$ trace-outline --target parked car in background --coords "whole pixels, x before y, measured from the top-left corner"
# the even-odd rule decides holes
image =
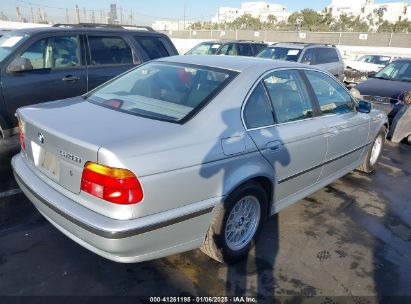
[[[48,220],[70,238],[99,255],[118,262],[137,262],[161,257],[201,247],[204,252],[218,261],[232,263],[246,256],[267,217],[300,200],[358,167],[365,172],[372,172],[381,154],[386,133],[387,117],[383,112],[371,109],[371,103],[357,102],[340,82],[324,70],[300,64],[237,56],[176,56],[156,60],[142,65],[111,81],[84,96],[20,108],[17,112],[21,127],[21,152],[13,158],[12,164],[16,180],[27,196]]]
[[[6,34],[0,39],[0,75],[1,79],[0,110],[0,142],[4,139],[18,133],[17,122],[15,114],[17,108],[31,104],[81,95],[114,77],[141,63],[158,58],[178,54],[173,44],[167,36],[157,32],[148,27],[126,27],[118,26],[80,24],[78,25],[57,25],[53,27],[24,29],[13,31]]]
[[[411,101],[411,59],[398,59],[388,65],[380,71],[371,76],[368,80],[359,84],[355,87],[359,92],[363,99],[370,101],[375,107],[385,111],[388,115],[389,121],[391,125],[389,134],[389,138],[394,142],[399,142],[406,138],[411,145],[411,109],[410,105]]]
[[[359,83],[366,80],[368,78],[368,74],[372,72],[377,72],[390,63],[395,60],[401,58],[397,56],[375,55],[363,55],[357,59],[350,61],[346,60],[345,63],[346,68],[344,74],[344,83],[348,86],[354,86]]]
[[[245,40],[220,40],[218,41],[209,41],[201,43],[196,46],[187,52],[186,55],[222,55],[245,56],[254,57],[263,49],[268,45],[262,42],[249,41]]]
[[[297,62],[305,64],[318,66],[326,70],[339,80],[343,82],[344,76],[344,63],[341,55],[338,49],[333,45],[320,44],[298,43],[277,43],[269,46],[258,54],[256,57]]]

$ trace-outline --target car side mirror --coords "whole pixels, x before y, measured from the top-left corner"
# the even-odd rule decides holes
[[[33,70],[33,67],[29,59],[20,57],[18,58],[17,58],[11,62],[8,68],[8,72],[13,73],[19,73],[21,72]]]
[[[357,106],[357,111],[361,113],[370,113],[372,108],[372,104],[369,102],[363,100],[359,100]]]

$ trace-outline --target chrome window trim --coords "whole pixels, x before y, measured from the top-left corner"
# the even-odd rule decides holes
[[[298,70],[319,72],[326,75],[332,79],[346,91],[351,98],[354,103],[356,101],[352,96],[349,90],[344,86],[328,72],[320,70],[313,68],[304,68],[298,67],[292,68],[275,68],[267,71],[261,75],[253,85],[247,94],[242,104],[241,109],[241,120],[244,127],[247,132],[249,131],[265,129],[266,128],[274,127],[286,124],[288,124],[315,119],[316,117],[312,117],[283,123],[277,123],[270,125],[260,127],[252,128],[248,128],[245,122],[244,117],[244,112],[245,106],[256,87],[267,75],[276,71]],[[338,114],[335,113],[333,114],[317,116],[320,117],[328,117],[336,115],[343,115],[348,113],[344,113]],[[352,111],[355,112],[357,111]]]

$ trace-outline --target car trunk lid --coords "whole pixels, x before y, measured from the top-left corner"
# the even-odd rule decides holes
[[[144,145],[147,135],[151,138],[163,139],[178,129],[180,125],[146,118],[121,112],[88,102],[81,97],[67,99],[25,107],[18,110],[19,119],[23,121],[24,125],[27,160],[34,164],[37,170],[65,188],[75,193],[80,193],[81,178],[85,163],[89,161],[99,163],[99,151],[102,147],[125,142]],[[104,165],[109,165],[117,159],[121,159],[121,155],[112,155],[110,163]],[[115,162],[118,168],[122,168],[121,162]]]

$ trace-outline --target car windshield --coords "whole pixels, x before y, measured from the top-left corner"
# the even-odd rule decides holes
[[[257,55],[257,57],[262,58],[266,58],[270,59],[288,61],[292,61],[297,62],[300,55],[301,51],[300,49],[289,48],[285,47],[268,47],[264,49]]]
[[[0,38],[0,63],[13,51],[22,43],[26,40],[27,40],[29,36],[24,34],[19,34],[15,35],[11,34],[6,34]]]
[[[373,78],[385,79],[387,80],[398,81],[411,82],[411,61],[397,61],[388,65],[376,74]]]
[[[370,63],[374,64],[385,65],[389,63],[390,59],[390,57],[386,56],[380,56],[366,55],[357,59],[357,61],[362,62]]]
[[[214,55],[220,47],[223,44],[215,43],[201,43],[186,53],[186,55]]]
[[[93,91],[85,97],[88,101],[107,107],[131,114],[162,120],[173,122],[179,122],[199,111],[207,102],[217,95],[219,91],[233,79],[237,73],[231,71],[213,68],[168,63],[152,62],[141,66]]]

